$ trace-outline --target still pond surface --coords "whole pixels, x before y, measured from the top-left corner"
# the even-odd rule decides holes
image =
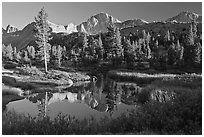
[[[28,95],[23,99],[11,102],[6,105],[6,111],[15,111],[18,113],[28,114],[33,117],[38,117],[49,116],[52,120],[59,115],[59,113],[66,115],[74,116],[79,119],[81,119],[93,117],[99,120],[105,116],[112,117],[116,117],[124,113],[128,113],[129,110],[136,109],[138,106],[137,94],[140,92],[142,87],[137,85],[136,83],[126,82],[119,82],[106,78],[101,77],[95,82],[86,83],[80,84],[76,84],[70,87],[59,87],[51,89],[44,89],[44,93],[40,90],[32,94]]]

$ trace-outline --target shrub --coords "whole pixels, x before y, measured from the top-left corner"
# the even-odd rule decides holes
[[[44,73],[37,68],[38,67],[33,66],[29,67],[31,66],[26,66],[24,67],[20,67],[19,70],[21,74],[26,75],[32,75],[30,76],[36,75],[42,77],[40,76],[44,76]]]

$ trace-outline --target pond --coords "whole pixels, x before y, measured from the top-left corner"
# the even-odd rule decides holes
[[[14,111],[18,113],[22,113],[26,115],[28,114],[32,117],[38,117],[49,116],[52,120],[60,114],[73,116],[79,119],[94,117],[94,118],[100,120],[103,116],[113,117],[117,117],[123,113],[127,114],[129,110],[136,109],[140,104],[137,97],[141,90],[142,86],[132,82],[126,82],[116,81],[108,78],[104,78],[101,76],[96,82],[84,83],[80,84],[76,84],[70,87],[59,87],[47,90],[48,89],[42,90],[42,89],[31,94],[27,95],[23,98],[19,100],[9,102],[5,107],[4,111]]]

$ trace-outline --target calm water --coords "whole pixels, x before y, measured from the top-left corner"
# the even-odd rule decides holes
[[[117,82],[113,80],[109,79],[105,79],[101,76],[95,83],[93,82],[76,85],[69,87],[64,87],[46,90],[46,91],[42,92],[42,90],[36,91],[38,93],[27,95],[24,99],[16,101],[10,102],[6,105],[6,110],[4,111],[9,111],[13,110],[20,113],[28,114],[33,117],[42,116],[48,116],[52,119],[56,117],[59,113],[77,117],[78,119],[88,118],[92,116],[98,119],[105,116],[112,117],[116,117],[123,113],[128,113],[128,110],[135,109],[139,106],[138,105],[137,96],[141,89],[142,88],[135,83],[125,82]]]

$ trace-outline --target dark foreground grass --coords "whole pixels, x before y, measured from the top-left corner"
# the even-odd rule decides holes
[[[53,121],[47,117],[43,118],[42,120],[38,120],[34,118],[28,117],[11,112],[3,113],[2,126],[3,130],[3,134],[27,134],[31,135],[36,134],[78,134],[144,134],[198,134],[202,134],[202,83],[201,85],[202,77],[183,77],[181,78],[172,78],[164,80],[159,80],[154,82],[150,85],[149,89],[154,88],[159,88],[163,90],[165,89],[169,92],[173,92],[176,94],[174,98],[169,101],[164,102],[160,102],[152,100],[142,105],[136,110],[130,112],[129,115],[125,114],[113,119],[108,117],[104,117],[100,122],[96,122],[94,118],[89,119],[79,120],[73,117],[65,116],[60,115]]]

